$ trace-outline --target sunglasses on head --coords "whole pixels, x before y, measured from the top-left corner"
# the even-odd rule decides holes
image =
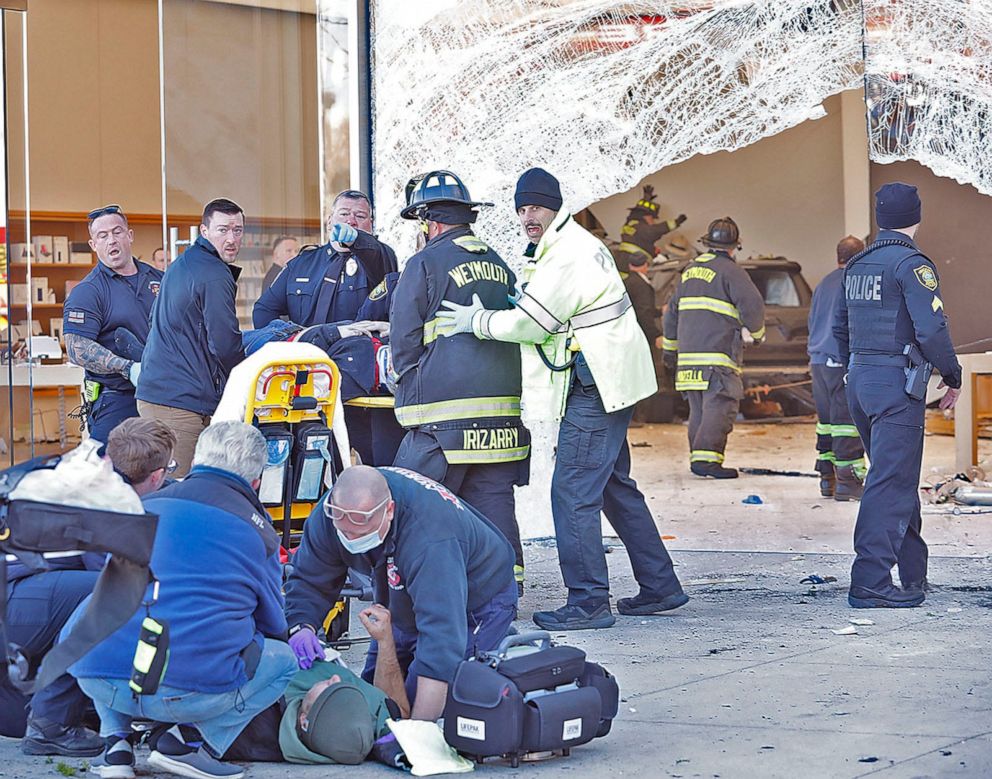
[[[91,211],[87,215],[87,220],[91,223],[101,216],[116,214],[124,216],[121,206],[117,204],[110,204]]]

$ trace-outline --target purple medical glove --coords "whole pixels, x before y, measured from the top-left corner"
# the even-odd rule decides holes
[[[324,650],[314,631],[308,627],[302,627],[289,638],[289,644],[296,656],[300,667],[305,670],[311,668],[315,659],[324,659]]]

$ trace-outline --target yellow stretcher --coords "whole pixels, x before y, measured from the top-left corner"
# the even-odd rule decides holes
[[[330,428],[333,419],[340,385],[340,372],[332,360],[325,358],[295,362],[287,362],[278,358],[267,361],[258,367],[246,407],[244,421],[265,431],[267,426],[276,425],[287,428],[291,435],[302,422],[321,422]],[[283,497],[281,504],[266,506],[275,527],[281,531],[284,546],[288,551],[293,537],[300,533],[303,523],[317,502],[294,500],[293,489],[294,475],[292,467],[293,454],[289,451],[286,472],[282,475]]]

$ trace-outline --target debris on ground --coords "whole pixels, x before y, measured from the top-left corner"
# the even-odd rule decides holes
[[[837,578],[830,575],[823,577],[817,574],[811,574],[798,582],[801,584],[806,584],[819,585],[837,582]]]
[[[804,472],[793,470],[782,470],[760,467],[739,467],[738,472],[750,475],[800,477],[819,478],[819,473]]]
[[[865,618],[852,618],[848,620],[852,625],[861,626],[870,626],[876,624],[873,620]]]
[[[836,629],[832,629],[832,633],[839,636],[844,635],[854,635],[858,633],[857,629],[854,625],[850,625],[842,628]]]
[[[925,502],[937,505],[950,503],[955,505],[992,507],[992,482],[988,478],[988,472],[984,464],[971,466],[956,474],[936,474],[931,476],[924,487],[921,487],[921,494]]]
[[[753,494],[746,496],[741,502],[746,505],[759,505],[764,504],[760,496]]]

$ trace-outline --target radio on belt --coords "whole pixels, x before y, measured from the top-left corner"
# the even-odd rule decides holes
[[[586,660],[585,653],[578,648],[554,645],[546,631],[533,632],[506,637],[497,650],[462,662],[449,689],[444,715],[444,737],[449,745],[481,762],[487,757],[507,757],[515,768],[526,753],[556,751],[567,756],[572,748],[608,734],[619,704],[619,687],[614,677],[602,667]]]

